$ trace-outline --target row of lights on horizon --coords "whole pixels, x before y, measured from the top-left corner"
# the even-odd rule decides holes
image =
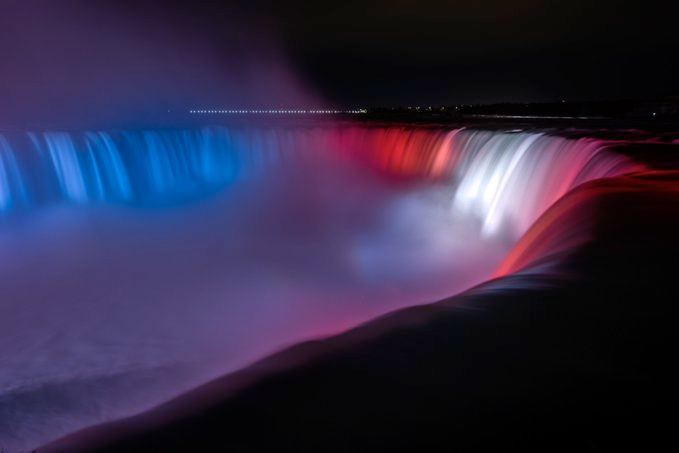
[[[241,110],[211,109],[201,109],[197,110],[189,110],[189,114],[312,114],[316,115],[323,114],[363,114],[367,113],[367,109],[337,110],[308,110],[304,109],[300,110],[292,109],[281,109],[259,110],[247,110],[249,109]]]

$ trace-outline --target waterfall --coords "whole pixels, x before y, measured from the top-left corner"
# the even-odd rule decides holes
[[[256,129],[213,127],[189,130],[112,131],[3,133],[0,141],[0,446],[22,451],[88,425],[138,413],[191,388],[296,342],[341,332],[386,312],[451,296],[491,277],[522,236],[547,209],[582,183],[635,170],[634,163],[607,151],[607,142],[590,138],[570,139],[542,133],[406,127],[335,126]],[[535,232],[501,269],[501,273],[521,268],[546,247],[564,240],[542,241],[540,231],[551,231],[549,225]]]
[[[57,132],[29,133],[12,137],[11,143],[7,137],[0,136],[0,208],[2,212],[31,208],[52,203],[65,203],[80,204],[97,202],[141,204],[168,203],[205,194],[227,185],[250,169],[257,167],[257,161],[266,160],[266,154],[275,152],[275,147],[264,146],[256,141],[257,135],[242,136],[235,132],[220,127],[200,130],[97,132],[71,133]]]
[[[591,138],[570,139],[542,133],[528,132],[478,131],[461,129],[448,131],[413,128],[354,128],[338,132],[344,136],[336,139],[344,150],[385,172],[402,176],[444,181],[454,188],[453,208],[456,212],[471,213],[481,220],[484,234],[498,234],[504,227],[513,238],[523,233],[552,204],[573,188],[587,181],[619,175],[640,168],[625,157],[606,151],[608,142]]]
[[[590,138],[570,139],[538,133],[517,133],[465,130],[444,130],[399,127],[383,128],[363,127],[253,130],[231,130],[220,126],[193,130],[161,130],[106,132],[32,132],[8,137],[0,134],[0,215],[53,203],[171,204],[213,193],[281,162],[326,153],[348,156],[385,173],[402,177],[444,181],[454,187],[453,210],[472,214],[481,219],[483,234],[495,234],[506,228],[515,236],[526,230],[546,208],[578,184],[594,179],[620,174],[633,168],[628,160],[605,151],[606,142]]]

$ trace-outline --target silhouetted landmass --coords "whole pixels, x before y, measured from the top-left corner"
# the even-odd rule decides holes
[[[375,119],[392,119],[396,118],[416,120],[461,121],[473,119],[479,120],[485,118],[491,120],[515,120],[523,118],[537,120],[557,120],[562,122],[566,119],[585,121],[608,121],[615,120],[617,126],[626,126],[625,120],[633,120],[635,126],[642,127],[664,126],[667,122],[679,119],[679,96],[652,99],[638,100],[585,101],[581,102],[561,101],[549,103],[512,103],[436,106],[373,107],[368,109],[367,117]]]

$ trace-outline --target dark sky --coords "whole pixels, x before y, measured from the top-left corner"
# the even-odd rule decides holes
[[[679,33],[676,16],[666,8],[672,2],[656,3],[651,1],[571,0],[412,0],[314,2],[301,0],[286,2],[266,2],[271,22],[286,44],[295,63],[324,93],[338,100],[356,103],[379,104],[481,102],[652,96],[678,92],[679,79],[672,65],[679,55]]]
[[[209,106],[247,107],[324,104],[350,106],[474,103],[652,97],[679,93],[679,78],[674,68],[679,44],[674,13],[657,1],[455,0],[384,0],[374,1],[248,0],[229,1],[149,0],[0,0],[0,121],[76,114],[88,117],[111,111],[111,117],[145,117],[154,112]]]

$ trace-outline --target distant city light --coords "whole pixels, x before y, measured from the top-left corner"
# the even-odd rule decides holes
[[[189,114],[212,114],[235,115],[326,115],[347,114],[354,115],[367,113],[367,109],[362,108],[358,109],[345,109],[341,110],[333,109],[193,109],[189,110]]]

